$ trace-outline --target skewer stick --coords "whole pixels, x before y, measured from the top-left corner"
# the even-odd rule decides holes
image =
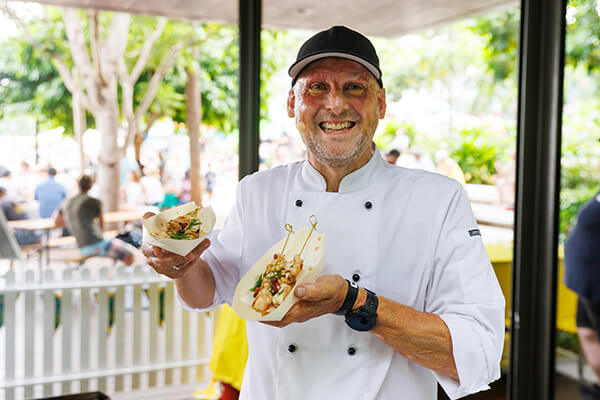
[[[311,236],[313,231],[316,229],[317,221],[316,217],[314,214],[309,217],[309,221],[312,226],[312,228],[309,233],[303,245],[301,250],[298,255],[299,256],[301,256],[302,253]]]
[[[288,233],[288,234],[284,243],[283,247],[281,251],[281,255],[283,256],[283,254],[287,245],[289,239],[291,234],[295,232],[293,232],[293,227],[289,224],[285,224],[285,229]]]

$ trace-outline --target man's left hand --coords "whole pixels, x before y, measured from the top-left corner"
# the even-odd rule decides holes
[[[347,291],[347,281],[339,275],[325,275],[318,278],[315,282],[299,284],[295,289],[294,294],[300,300],[291,307],[282,320],[278,321],[263,322],[266,324],[278,327],[283,327],[293,322],[303,322],[322,315],[335,312],[340,308],[345,299]]]

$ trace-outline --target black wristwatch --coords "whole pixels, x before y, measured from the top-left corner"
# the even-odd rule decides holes
[[[375,293],[365,288],[367,295],[366,303],[362,306],[354,310],[347,311],[345,315],[345,323],[351,328],[358,331],[368,331],[374,328],[376,324],[377,317],[378,299]]]
[[[358,288],[357,284],[346,279],[346,281],[348,284],[348,288],[345,300],[339,310],[333,314],[340,315],[345,315],[347,311],[351,310],[358,295]]]

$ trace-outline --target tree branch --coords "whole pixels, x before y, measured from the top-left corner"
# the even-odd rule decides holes
[[[177,57],[186,43],[179,43],[172,47],[165,57],[163,59],[154,73],[148,85],[145,95],[135,111],[135,117],[138,119],[146,113],[154,98],[162,80],[166,74],[171,68],[175,62]]]
[[[98,26],[98,12],[94,10],[89,13],[89,21],[91,32],[90,39],[92,60],[98,77],[102,86],[107,85],[102,74],[102,69],[100,55],[100,49],[99,42],[100,42]]]
[[[63,7],[61,9],[66,32],[73,61],[79,71],[82,78],[85,82],[86,86],[90,87],[91,79],[90,72],[93,71],[89,57],[87,45],[83,39],[84,35],[79,22],[79,17],[76,9]]]
[[[132,123],[137,126],[137,122],[147,111],[154,99],[164,77],[174,64],[179,54],[187,43],[182,43],[180,42],[171,48],[167,54],[162,60],[149,82],[146,92],[142,100],[135,111]],[[126,149],[135,134],[134,130],[128,130],[128,134],[122,149]]]
[[[123,56],[127,43],[130,22],[131,18],[129,14],[117,12],[113,14],[112,21],[108,36],[102,45],[102,50],[101,54],[105,67],[117,72],[119,67],[119,61]]]
[[[160,18],[157,26],[150,36],[148,36],[143,45],[139,56],[134,67],[130,75],[130,82],[137,82],[147,62],[152,50],[153,45],[158,39],[161,35],[167,23],[167,18]]]
[[[51,57],[66,88],[72,95],[75,93],[79,93],[82,106],[89,109],[89,101],[82,87],[76,83],[71,72],[63,59],[58,54],[47,49],[44,45],[34,38],[21,18],[4,2],[1,6],[0,9],[14,21],[33,47],[45,54]]]

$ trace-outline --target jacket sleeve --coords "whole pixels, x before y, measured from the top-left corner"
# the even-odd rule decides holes
[[[451,334],[454,357],[460,383],[444,375],[433,373],[449,397],[455,399],[489,388],[488,384],[500,377],[500,362],[503,350],[505,327],[505,300],[490,262],[468,200],[461,186],[453,195],[446,210],[442,213],[442,224],[437,243],[432,274],[426,298],[426,311],[439,315],[446,324]]]

